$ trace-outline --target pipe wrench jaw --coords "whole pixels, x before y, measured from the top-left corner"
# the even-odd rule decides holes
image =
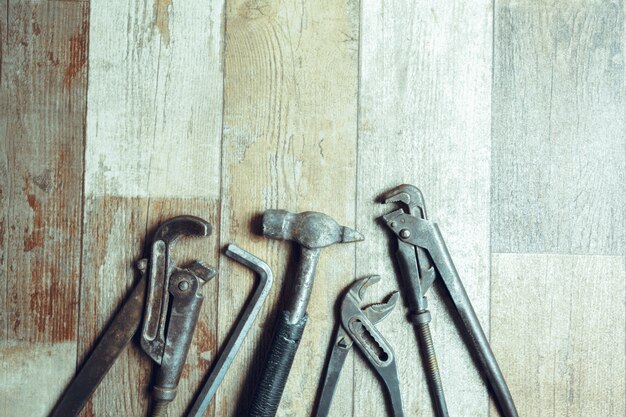
[[[384,204],[397,203],[401,203],[401,207],[406,209],[409,214],[423,218],[427,218],[426,214],[425,201],[422,192],[415,186],[408,184],[403,184],[385,193],[382,197]]]
[[[204,237],[209,235],[212,229],[210,224],[204,220],[193,216],[178,216],[165,222],[156,230],[149,262],[143,261],[138,262],[138,267],[142,272],[147,271],[148,286],[144,314],[144,320],[140,342],[143,349],[156,363],[161,364],[166,344],[166,338],[165,331],[170,309],[170,298],[180,289],[176,289],[170,284],[173,276],[177,277],[176,287],[179,285],[187,290],[196,283],[198,289],[216,274],[216,270],[198,261],[194,261],[186,268],[179,268],[176,264],[171,253],[176,242],[182,237]]]

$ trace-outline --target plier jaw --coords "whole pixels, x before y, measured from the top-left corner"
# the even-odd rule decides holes
[[[341,323],[337,329],[320,399],[317,410],[316,417],[323,417],[328,415],[333,394],[337,384],[341,368],[348,352],[355,344],[382,379],[389,393],[395,417],[403,416],[399,384],[394,352],[389,344],[374,325],[378,323],[388,316],[395,307],[399,298],[398,292],[392,293],[384,302],[361,308],[362,301],[368,287],[380,280],[379,276],[373,275],[358,280],[352,284],[346,292],[341,302],[340,313]]]
[[[341,307],[341,322],[343,328],[352,340],[360,349],[364,354],[370,363],[377,371],[382,368],[392,365],[395,361],[393,350],[380,332],[375,326],[373,322],[366,316],[360,307],[361,297],[355,297],[356,292],[351,289],[344,298]],[[354,284],[360,287],[359,291],[368,285],[366,280],[365,283],[358,281]]]

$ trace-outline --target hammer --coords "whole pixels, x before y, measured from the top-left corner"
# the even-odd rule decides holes
[[[283,210],[267,210],[263,216],[263,235],[268,238],[295,241],[301,246],[301,250],[292,295],[278,315],[278,321],[269,355],[262,374],[261,381],[254,396],[249,417],[273,417],[276,413],[307,319],[306,309],[309,301],[321,248],[337,243],[356,242],[364,239],[363,235],[353,229],[340,225],[329,216],[318,212],[291,213]]]

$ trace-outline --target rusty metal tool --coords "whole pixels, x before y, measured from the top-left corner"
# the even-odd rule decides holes
[[[269,293],[273,282],[273,275],[271,269],[265,262],[234,244],[229,244],[225,252],[226,255],[257,273],[259,277],[259,281],[254,292],[234,330],[207,379],[200,391],[192,407],[186,417],[200,417],[204,415],[213,397],[241,346]]]
[[[283,210],[267,210],[263,216],[263,235],[269,238],[294,241],[301,246],[300,256],[292,294],[288,299],[288,302],[279,313],[278,322],[274,337],[261,379],[253,400],[249,415],[251,417],[273,417],[276,413],[307,319],[306,309],[310,297],[321,248],[337,243],[356,242],[364,239],[362,235],[353,229],[340,225],[329,216],[318,212],[291,213]]]
[[[216,275],[216,270],[196,260],[188,268],[178,268],[172,259],[170,245],[188,229],[197,227],[203,223],[208,227],[208,223],[196,218],[184,217],[175,222],[171,221],[161,226],[157,232],[152,248],[148,280],[148,285],[142,333],[140,341],[142,349],[158,366],[154,384],[152,388],[152,417],[167,416],[167,406],[175,398],[178,384],[192,339],[203,298],[201,288],[207,281]]]
[[[355,344],[381,378],[387,389],[390,398],[394,416],[399,417],[403,416],[402,403],[394,352],[389,344],[375,326],[390,314],[395,307],[399,297],[398,292],[394,292],[384,303],[371,305],[365,308],[360,307],[365,292],[368,287],[380,280],[380,276],[374,275],[357,280],[351,285],[343,297],[340,310],[341,324],[337,326],[336,332],[333,339],[333,345],[327,367],[320,397],[317,408],[316,417],[328,417],[332,400],[339,378],[342,367],[349,351]]]
[[[470,348],[476,354],[481,369],[485,374],[495,394],[496,400],[504,417],[518,417],[517,411],[508,387],[451,258],[437,224],[427,220],[424,198],[420,190],[415,186],[403,184],[387,192],[383,197],[385,203],[402,203],[401,208],[382,216],[388,228],[396,235],[398,245],[396,254],[406,290],[403,295],[409,309],[409,319],[415,325],[417,337],[421,347],[434,406],[438,417],[443,417],[448,415],[442,384],[428,324],[431,318],[425,294],[438,276],[442,279],[461,320],[463,331],[471,342]]]
[[[184,364],[202,300],[199,290],[203,284],[216,275],[216,270],[197,261],[185,268],[178,267],[171,256],[171,249],[180,237],[205,237],[211,233],[211,225],[203,219],[191,216],[180,216],[168,220],[161,224],[154,236],[150,261],[143,259],[137,263],[141,278],[114,318],[90,355],[57,404],[50,417],[72,417],[78,415],[107,372],[139,328],[145,305],[145,317],[140,344],[159,365],[153,395],[155,403],[152,416],[162,416],[166,406],[175,396],[177,383]],[[147,287],[149,295],[144,303]]]

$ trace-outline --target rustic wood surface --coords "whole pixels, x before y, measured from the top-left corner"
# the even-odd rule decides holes
[[[276,273],[273,290],[209,409],[209,416],[245,416],[270,340],[276,306],[285,296],[281,287],[293,277],[295,246],[259,237],[258,216],[267,208],[322,211],[365,234],[367,241],[323,249],[309,309],[309,320],[279,411],[280,416],[310,416],[334,326],[337,296],[353,279],[376,273],[384,278],[366,296],[375,303],[399,287],[389,236],[376,218],[388,210],[377,197],[402,181],[423,189],[430,218],[437,221],[511,389],[521,416],[578,416],[609,417],[626,415],[626,193],[626,95],[624,2],[619,0],[377,1],[333,0],[294,2],[249,0],[59,1],[7,0],[0,9],[0,226],[0,416],[46,416],[137,278],[134,263],[145,254],[150,235],[165,218],[183,213],[204,217],[215,227],[210,238],[181,243],[176,255],[180,261],[198,258],[219,268],[219,275],[206,285],[204,305],[170,417],[182,416],[253,289],[253,275],[221,254],[231,241],[265,259]],[[461,339],[441,285],[430,294],[434,337],[451,416],[498,416],[484,383]],[[146,416],[151,367],[135,342],[118,359],[80,416]],[[379,326],[397,353],[406,416],[433,416],[415,337],[401,305]],[[383,388],[363,359],[350,353],[332,405],[331,415],[386,416]]]

